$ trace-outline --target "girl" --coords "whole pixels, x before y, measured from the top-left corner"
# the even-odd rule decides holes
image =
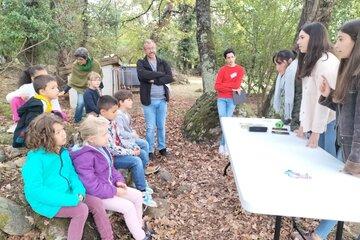
[[[84,102],[86,113],[92,113],[96,115],[100,114],[99,113],[99,110],[97,104],[98,101],[100,97],[100,90],[101,78],[100,74],[99,74],[95,72],[90,72],[87,78],[88,80],[88,87],[84,92]]]
[[[232,98],[233,96],[233,92],[236,91],[240,92],[240,87],[242,82],[245,75],[245,71],[243,67],[235,63],[235,52],[231,49],[226,49],[223,55],[226,61],[226,65],[220,68],[216,78],[215,85],[215,89],[217,93],[217,106],[218,110],[219,118],[224,117],[231,117],[235,109],[235,105]],[[221,137],[219,149],[219,154],[224,155],[228,155],[227,147],[226,149],[225,144],[225,140],[223,134]]]
[[[19,89],[16,90],[7,94],[6,99],[10,104],[12,112],[12,118],[14,123],[8,130],[9,133],[13,133],[16,127],[16,125],[20,118],[17,111],[26,101],[35,95],[35,91],[32,83],[35,77],[43,75],[47,75],[47,71],[44,67],[40,65],[35,65],[37,66],[30,67],[22,72],[21,76],[19,80]],[[57,99],[52,101],[53,109],[60,112],[65,118],[64,112],[62,113],[60,105]]]
[[[298,61],[294,52],[287,50],[282,50],[277,53],[273,56],[273,61],[276,67],[278,74],[276,81],[274,97],[273,104],[274,109],[276,113],[280,114],[285,124],[289,124],[291,119],[291,115],[293,107],[294,97],[294,84]]]
[[[64,129],[63,122],[60,118],[50,113],[45,113],[35,118],[31,123],[26,138],[27,147],[32,150],[27,153],[26,161],[22,169],[25,196],[32,209],[37,213],[48,218],[58,217],[61,218],[71,218],[67,236],[67,240],[82,240],[83,230],[88,214],[89,209],[92,213],[97,227],[102,239],[112,240],[113,236],[111,226],[100,198],[85,194],[85,189],[74,169],[68,151],[63,147],[66,143],[66,134]]]
[[[299,34],[297,43],[300,51],[299,56],[298,70],[297,74],[302,83],[302,98],[300,110],[300,127],[297,132],[299,137],[304,137],[304,133],[310,134],[309,140],[307,146],[315,149],[318,145],[334,156],[336,156],[335,141],[336,137],[335,130],[335,112],[319,104],[318,100],[321,94],[319,88],[322,81],[322,76],[325,76],[329,81],[330,86],[335,90],[336,77],[339,65],[339,61],[333,54],[329,52],[330,46],[327,35],[327,31],[321,23],[315,22],[303,26]]]
[[[123,213],[126,224],[135,240],[147,240],[152,238],[151,234],[148,230],[146,234],[143,229],[142,208],[142,193],[135,189],[126,186],[124,178],[113,166],[113,160],[107,147],[108,143],[108,120],[90,115],[81,123],[79,131],[83,142],[82,146],[75,146],[72,150],[71,154],[75,168],[88,193],[101,198],[104,205],[105,209]]]

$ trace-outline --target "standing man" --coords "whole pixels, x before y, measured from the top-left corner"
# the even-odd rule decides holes
[[[165,125],[167,113],[167,103],[169,100],[169,89],[166,84],[173,82],[173,78],[170,66],[167,62],[161,59],[156,56],[156,45],[154,41],[150,39],[145,40],[143,49],[146,56],[144,58],[137,61],[137,71],[140,84],[140,97],[143,107],[146,125],[146,139],[149,144],[149,159],[155,158],[154,157],[155,127],[157,131],[157,141],[159,152],[162,156],[167,156],[166,143],[166,134]]]

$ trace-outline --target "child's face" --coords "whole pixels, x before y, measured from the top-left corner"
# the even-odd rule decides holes
[[[50,100],[59,98],[58,97],[59,91],[58,86],[56,81],[51,81],[46,85],[45,89],[40,89],[40,94],[50,99]]]
[[[91,136],[89,137],[88,141],[91,145],[99,147],[106,147],[108,144],[108,140],[109,136],[107,127],[105,126],[104,126],[99,129],[97,135]]]
[[[54,137],[56,145],[56,146],[60,147],[65,145],[66,143],[66,133],[64,129],[64,126],[58,123],[54,123],[53,127],[54,131]]]
[[[118,107],[119,106],[115,105],[108,110],[102,109],[100,110],[100,114],[107,119],[111,121],[115,119],[117,114]]]
[[[123,101],[120,100],[119,102],[119,106],[124,109],[129,110],[132,108],[133,104],[133,100],[129,98],[127,99],[126,99]]]
[[[94,78],[93,78],[88,81],[89,83],[89,87],[93,89],[98,89],[100,86],[101,82],[101,78],[97,77],[96,77]]]

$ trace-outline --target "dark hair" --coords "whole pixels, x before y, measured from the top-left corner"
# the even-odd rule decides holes
[[[31,78],[35,76],[38,71],[46,70],[44,66],[40,65],[36,65],[31,67],[30,67],[23,71],[22,72],[19,79],[18,83],[19,87],[25,84],[33,83]]]
[[[127,99],[132,99],[133,97],[133,95],[131,91],[126,89],[122,89],[120,90],[114,94],[114,96],[117,100],[118,102],[123,101],[125,101]]]
[[[26,134],[26,144],[27,148],[32,149],[36,149],[42,147],[49,152],[57,152],[57,148],[56,143],[54,136],[55,132],[53,126],[56,123],[61,125],[65,125],[61,118],[56,115],[52,113],[43,113],[32,120],[29,126],[28,130]]]
[[[297,53],[294,51],[286,50],[282,50],[278,52],[276,52],[273,56],[273,62],[278,64],[284,61],[288,62],[291,58],[293,61],[296,57]]]
[[[48,83],[54,81],[56,82],[56,80],[53,76],[49,75],[42,75],[35,77],[33,83],[34,88],[35,92],[39,94],[41,89],[45,89]]]
[[[223,54],[224,58],[226,59],[227,54],[232,53],[233,53],[235,57],[235,51],[231,48],[229,48],[225,50]]]
[[[360,20],[353,20],[346,23],[338,30],[349,35],[354,42],[355,43],[353,48],[351,54],[348,59],[341,59],[340,65],[339,67],[337,80],[336,87],[333,98],[335,102],[343,103],[350,85],[353,84],[358,88],[360,83],[359,76],[360,78]]]
[[[330,45],[328,37],[327,31],[324,25],[318,22],[312,22],[314,23],[305,24],[301,29],[310,36],[309,42],[307,48],[307,53],[299,53],[298,71],[297,74],[300,79],[307,76],[310,76],[313,69],[317,62],[322,56],[325,52],[326,55],[330,49]]]
[[[106,111],[112,108],[113,106],[118,104],[118,101],[113,97],[109,95],[104,95],[100,97],[97,104],[100,112],[100,110],[105,110],[107,110]]]

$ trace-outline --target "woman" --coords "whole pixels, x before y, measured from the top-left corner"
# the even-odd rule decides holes
[[[302,26],[297,43],[299,48],[298,78],[302,80],[302,98],[300,110],[300,127],[297,133],[299,137],[304,137],[305,133],[309,138],[307,146],[313,148],[319,146],[334,156],[336,156],[335,140],[336,136],[335,131],[335,112],[319,104],[318,100],[321,94],[319,88],[322,81],[322,76],[325,76],[329,81],[330,86],[335,89],[336,78],[339,64],[339,60],[330,51],[330,46],[326,29],[321,23],[315,22]]]
[[[76,89],[77,95],[77,105],[75,111],[75,123],[80,122],[82,118],[84,110],[84,100],[83,96],[84,92],[88,85],[87,75],[93,71],[100,74],[103,78],[102,70],[99,62],[91,57],[87,49],[82,46],[75,51],[74,55],[76,59],[73,65],[72,72],[68,84],[63,91],[58,95],[62,95],[68,92],[72,88]],[[100,84],[100,88],[104,87]]]
[[[337,141],[340,146],[339,158],[346,161],[344,172],[360,177],[360,160],[359,149],[360,135],[356,131],[360,127],[356,125],[360,122],[360,97],[358,94],[360,85],[360,20],[354,20],[346,23],[340,28],[336,44],[334,46],[337,55],[341,60],[336,83],[336,89],[331,88],[327,78],[323,76],[319,89],[321,96],[318,103],[336,111],[337,117]],[[312,234],[307,234],[306,239],[313,240],[326,239],[328,235],[337,222],[329,220],[323,220],[318,227]]]
[[[292,51],[286,50],[281,50],[274,55],[273,60],[274,64],[276,65],[276,69],[278,73],[277,77],[273,102],[273,106],[276,113],[280,114],[285,124],[289,124],[291,120],[291,115],[293,107],[294,97],[294,84],[296,72],[299,60],[295,59],[297,54]]]
[[[242,84],[245,74],[245,69],[241,66],[236,64],[235,61],[236,60],[235,53],[233,49],[226,49],[223,55],[226,61],[226,65],[220,68],[216,78],[215,85],[215,89],[217,93],[217,106],[218,110],[219,118],[224,117],[230,117],[232,116],[236,106],[233,101],[233,92],[236,91],[240,92],[241,82]],[[225,140],[222,134],[219,149],[219,154],[224,155],[228,155],[227,147],[225,145]]]

